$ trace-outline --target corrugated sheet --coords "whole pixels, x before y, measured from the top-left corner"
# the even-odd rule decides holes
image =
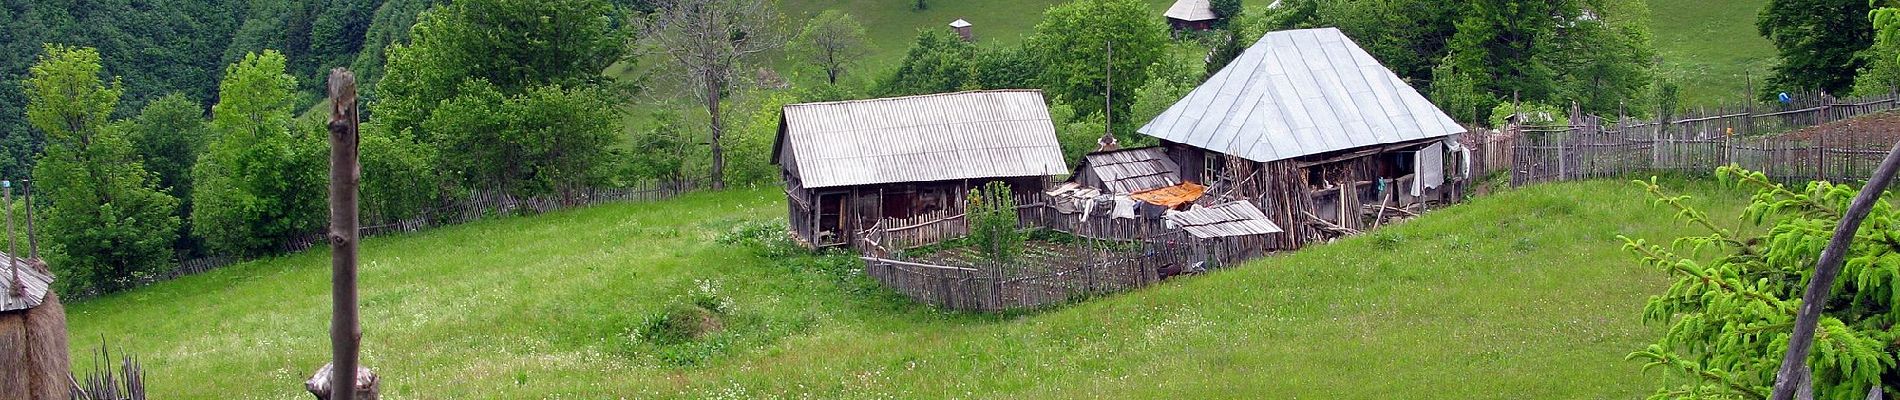
[[[780,151],[789,151],[795,170],[805,187],[814,188],[902,182],[917,182],[1000,177],[1051,176],[1066,172],[1066,166],[1041,91],[1028,90],[962,92],[880,99],[787,105],[784,109]]]
[[[0,252],[0,312],[28,309],[36,307],[42,303],[54,279],[40,261],[14,257]],[[17,262],[20,282],[23,290],[20,296],[14,295],[13,272],[8,261]]]
[[[1200,21],[1217,19],[1211,8],[1210,0],[1176,0],[1164,14],[1165,17],[1186,21]]]
[[[1093,153],[1085,155],[1085,163],[1089,169],[1102,184],[1101,188],[1110,193],[1132,193],[1176,185],[1181,183],[1178,165],[1167,155],[1165,148],[1157,147],[1146,147]]]
[[[1367,146],[1451,135],[1466,131],[1458,124],[1334,27],[1269,33],[1184,98],[1137,131],[1144,134],[1258,162],[1265,162]]]
[[[1211,238],[1280,233],[1282,229],[1269,220],[1259,209],[1252,204],[1244,201],[1237,201],[1208,207],[1201,207],[1186,211],[1166,214],[1164,218],[1178,225],[1189,234],[1199,238]]]

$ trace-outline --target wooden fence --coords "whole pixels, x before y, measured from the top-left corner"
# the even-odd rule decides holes
[[[1266,236],[1196,239],[1177,229],[1167,229],[1161,219],[1113,219],[1104,212],[1082,219],[1078,213],[1064,213],[1039,195],[1019,196],[1018,216],[1021,227],[1046,229],[1067,234],[1068,242],[1038,242],[1025,246],[1024,254],[1005,263],[985,262],[982,257],[935,254],[909,254],[914,249],[966,234],[968,229],[962,214],[950,215],[926,214],[907,219],[886,219],[877,226],[858,235],[866,239],[854,246],[864,254],[865,273],[885,286],[924,303],[955,310],[994,311],[1043,307],[1083,297],[1127,290],[1151,284],[1173,275],[1238,263],[1264,255],[1269,246]]]
[[[1785,181],[1821,180],[1844,181],[1865,180],[1898,135],[1891,132],[1854,132],[1850,134],[1791,133],[1801,129],[1865,115],[1900,109],[1900,95],[1885,95],[1840,99],[1824,96],[1801,96],[1791,104],[1763,110],[1751,105],[1706,109],[1675,118],[1647,121],[1619,118],[1612,120],[1572,111],[1571,125],[1556,127],[1512,127],[1498,137],[1510,142],[1512,184],[1519,185],[1541,182],[1627,176],[1639,172],[1676,172],[1705,175],[1720,165],[1736,164]]]
[[[695,185],[688,183],[655,183],[623,188],[591,188],[573,191],[564,196],[535,197],[523,198],[492,190],[472,192],[464,198],[448,202],[424,211],[418,215],[399,219],[375,217],[375,210],[364,210],[363,214],[367,223],[358,228],[363,237],[412,232],[434,227],[460,224],[495,216],[545,212],[604,203],[669,199],[694,189]],[[145,279],[143,283],[151,283],[204,272],[242,261],[239,257],[228,255],[211,255],[182,260],[176,267]],[[326,243],[323,232],[315,232],[280,243],[275,249],[278,253],[298,252]]]

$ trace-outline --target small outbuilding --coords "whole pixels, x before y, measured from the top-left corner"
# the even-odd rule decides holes
[[[1209,0],[1177,0],[1165,11],[1164,15],[1174,30],[1208,30],[1212,28],[1219,18],[1213,11]]]
[[[1141,192],[1181,184],[1179,168],[1162,147],[1143,147],[1087,153],[1072,175],[1071,181],[1084,187],[1097,189],[1104,193],[1125,194]]]
[[[974,41],[973,24],[963,19],[957,19],[949,24],[952,31],[965,41]]]
[[[1209,193],[1254,201],[1273,223],[1286,231],[1270,243],[1277,249],[1291,249],[1320,238],[1318,227],[1356,229],[1363,226],[1362,211],[1384,207],[1402,208],[1457,199],[1446,187],[1446,167],[1463,161],[1454,137],[1466,130],[1336,28],[1270,32],[1185,97],[1137,131],[1158,138],[1181,171],[1182,180],[1207,185]]]
[[[66,398],[71,387],[65,314],[56,294],[51,289],[53,275],[39,259],[20,258],[0,252],[0,399],[47,399]]]
[[[929,213],[960,214],[968,190],[996,180],[1008,183],[1014,191],[1027,195],[1042,191],[1051,177],[1064,173],[1067,169],[1042,92],[1034,90],[994,90],[832,102],[796,104],[784,106],[773,155],[774,163],[781,166],[789,205],[789,219],[793,235],[810,247],[846,245],[860,233],[886,219],[906,219]]]

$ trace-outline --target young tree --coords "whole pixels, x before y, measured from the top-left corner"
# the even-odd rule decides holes
[[[1645,321],[1670,325],[1662,339],[1627,357],[1646,362],[1645,369],[1661,369],[1688,379],[1658,390],[1658,398],[1768,398],[1790,341],[1792,328],[1815,264],[1859,189],[1849,186],[1816,181],[1803,188],[1788,188],[1769,179],[1765,174],[1726,166],[1716,171],[1723,183],[1756,192],[1742,218],[1763,228],[1740,231],[1725,228],[1703,212],[1688,205],[1685,196],[1668,195],[1654,181],[1637,181],[1685,222],[1708,231],[1705,235],[1676,238],[1669,247],[1623,237],[1626,247],[1646,265],[1662,269],[1676,281],[1663,293],[1650,299],[1642,311]],[[1889,389],[1896,362],[1893,312],[1900,275],[1893,231],[1900,228],[1900,209],[1878,200],[1844,254],[1846,260],[1819,320],[1808,365],[1816,399],[1864,399],[1871,388]]]
[[[999,181],[992,181],[969,192],[966,201],[970,224],[970,236],[976,243],[979,252],[988,261],[999,264],[1006,264],[1014,260],[1021,254],[1026,235],[1019,230],[1017,208],[1010,185]]]
[[[109,86],[101,81],[100,55],[93,49],[48,44],[38,63],[32,67],[24,84],[27,100],[26,117],[33,127],[43,132],[47,141],[45,152],[33,170],[34,187],[50,205],[40,216],[53,265],[68,288],[110,291],[130,287],[141,278],[157,272],[170,261],[180,219],[174,213],[178,202],[154,187],[123,127],[111,125],[108,120],[123,93],[116,80]]]
[[[226,70],[210,125],[213,138],[193,170],[193,226],[212,249],[229,254],[254,255],[266,253],[290,239],[315,232],[323,223],[326,177],[322,159],[327,150],[315,132],[321,131],[321,123],[312,121],[301,127],[291,118],[297,80],[286,73],[286,58],[280,53],[268,50],[260,54],[249,54]]]
[[[1154,18],[1146,3],[1138,0],[1078,0],[1050,8],[1026,45],[1040,57],[1044,70],[1043,81],[1050,92],[1070,102],[1079,114],[1086,115],[1104,111],[1110,69],[1114,86],[1112,122],[1129,121],[1128,108],[1132,104],[1134,89],[1147,83],[1149,67],[1160,59],[1168,41],[1167,27],[1160,19]],[[1113,59],[1107,54],[1112,43]]]
[[[710,133],[708,142],[712,158],[711,175],[713,190],[724,189],[725,151],[722,140],[726,128],[721,109],[723,96],[743,83],[741,73],[747,64],[766,51],[776,48],[783,43],[778,31],[781,23],[775,0],[664,0],[658,2],[656,12],[637,21],[644,35],[641,39],[641,46],[662,53],[671,64],[671,72],[706,109]]]
[[[1857,54],[1873,44],[1873,31],[1868,19],[1871,4],[1864,0],[1771,0],[1761,10],[1757,23],[1758,32],[1777,46],[1780,60],[1761,95],[1772,97],[1772,93],[1788,90],[1823,90],[1833,93],[1843,93],[1851,87],[1854,75],[1866,62]]]
[[[810,20],[794,40],[794,49],[805,57],[807,61],[825,72],[829,84],[836,85],[840,76],[845,72],[846,68],[855,64],[870,51],[864,28],[850,14],[837,10],[827,10]]]

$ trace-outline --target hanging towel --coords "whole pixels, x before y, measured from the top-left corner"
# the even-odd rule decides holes
[[[1096,207],[1097,202],[1095,197],[1085,197],[1078,200],[1080,211],[1080,219],[1086,221],[1090,216],[1092,212]]]
[[[1444,180],[1443,165],[1444,146],[1439,143],[1433,143],[1418,151],[1414,157],[1416,174],[1411,191],[1411,197],[1421,197],[1424,189],[1435,188],[1443,184]]]
[[[1113,204],[1113,208],[1111,214],[1111,218],[1124,219],[1132,219],[1136,217],[1135,208],[1137,201],[1124,195],[1117,195],[1112,198]]]

